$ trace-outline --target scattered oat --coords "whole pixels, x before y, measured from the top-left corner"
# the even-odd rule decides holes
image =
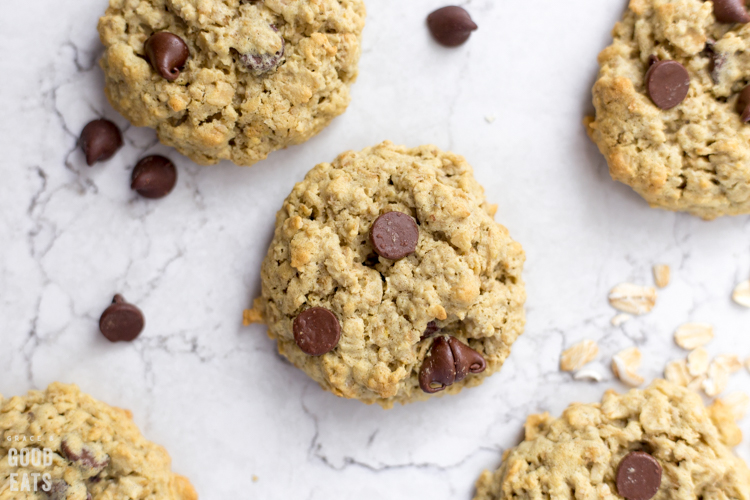
[[[744,307],[750,308],[750,279],[741,283],[734,289],[732,297],[735,302],[740,305]]]
[[[715,361],[710,364],[708,372],[708,378],[703,382],[702,386],[705,393],[710,397],[714,397],[723,392],[726,388],[729,382],[729,371],[722,363],[718,363]]]
[[[679,326],[674,335],[675,341],[680,347],[688,350],[692,350],[707,344],[713,339],[714,335],[713,328],[710,324],[700,323],[687,323]]]
[[[745,360],[745,366],[748,371],[750,371],[750,358],[749,358]]]
[[[611,322],[612,326],[618,327],[622,325],[626,322],[632,319],[632,315],[625,313],[620,313],[618,314],[612,318]]]
[[[685,360],[676,360],[678,361],[673,361],[667,364],[664,374],[666,379],[671,382],[682,387],[686,387],[689,385],[693,378],[689,372],[687,364]]]
[[[252,475],[252,481],[254,482],[258,482],[259,478],[257,475]]]
[[[612,363],[612,369],[615,375],[623,382],[634,387],[644,384],[644,378],[636,373],[641,364],[642,358],[641,352],[635,347],[622,351],[614,356]]]
[[[641,286],[629,283],[623,283],[613,288],[609,294],[609,301],[612,307],[620,311],[636,315],[641,315],[647,313],[652,310],[655,305],[657,296],[656,289],[653,287]]]
[[[668,286],[670,282],[671,273],[670,266],[663,264],[658,264],[653,266],[653,272],[655,283],[659,288],[664,288]]]
[[[687,388],[692,391],[697,392],[699,392],[703,387],[703,385],[707,378],[705,374],[695,378],[688,384]]]
[[[494,122],[496,119],[495,115],[486,115],[485,118],[486,122],[490,124]]]
[[[733,374],[739,372],[742,368],[743,365],[738,356],[725,354],[726,355],[720,355],[715,358],[713,362],[721,365],[728,373]]]
[[[747,394],[740,392],[735,392],[722,399],[722,402],[729,407],[736,421],[742,420],[745,416],[750,408],[750,398]]]
[[[692,377],[696,377],[706,374],[708,370],[710,361],[709,354],[704,348],[697,348],[688,355],[687,364],[689,373]]]
[[[598,346],[595,341],[585,340],[566,350],[562,353],[560,366],[562,371],[576,371],[595,359],[599,352]]]
[[[578,381],[587,381],[600,382],[603,380],[603,376],[598,371],[591,369],[582,369],[574,374],[574,379]]]

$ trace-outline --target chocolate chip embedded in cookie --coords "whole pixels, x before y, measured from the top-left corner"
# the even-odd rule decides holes
[[[105,91],[111,104],[134,125],[154,128],[160,140],[200,164],[213,164],[227,159],[239,165],[253,165],[274,151],[305,142],[318,133],[347,108],[350,100],[350,85],[356,80],[365,12],[364,0],[287,0],[281,1],[211,0],[134,0],[112,2],[97,26],[105,50],[101,63],[105,77]]]
[[[145,439],[134,424],[128,411],[109,406],[83,393],[74,385],[53,383],[44,391],[31,391],[25,396],[0,400],[0,412],[4,437],[0,443],[0,483],[36,486],[36,492],[25,495],[3,495],[6,499],[73,500],[112,499],[197,500],[197,495],[189,480],[171,471],[171,459],[163,448]],[[12,435],[42,438],[34,441],[10,439]],[[25,464],[22,454],[28,453]]]
[[[649,500],[654,497],[663,500],[702,499],[714,498],[731,499],[750,498],[750,471],[744,461],[733,453],[731,447],[737,444],[725,442],[724,437],[739,432],[729,408],[713,407],[707,409],[698,393],[659,379],[645,390],[634,390],[621,395],[608,390],[601,403],[589,404],[574,403],[565,410],[560,418],[554,418],[547,414],[530,416],[527,421],[525,439],[516,447],[505,452],[501,467],[495,472],[485,471],[478,480],[475,500],[579,498],[610,500]]]
[[[685,211],[705,219],[750,213],[750,115],[743,90],[750,79],[750,60],[744,54],[750,53],[750,32],[746,24],[750,18],[743,0],[644,0],[630,3],[621,21],[614,27],[612,44],[602,51],[598,59],[600,71],[593,89],[593,101],[597,116],[587,119],[588,132],[606,159],[613,179],[629,185],[652,206],[677,211]]]
[[[275,233],[261,270],[262,292],[244,318],[248,323],[262,318],[280,353],[333,394],[388,407],[472,388],[501,368],[524,325],[523,250],[492,217],[492,209],[464,158],[429,146],[407,149],[387,142],[360,152],[346,152],[331,163],[318,164],[293,190],[277,215]]]

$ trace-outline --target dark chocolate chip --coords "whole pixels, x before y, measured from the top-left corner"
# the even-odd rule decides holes
[[[142,331],[145,324],[145,320],[141,311],[135,306],[126,302],[120,294],[114,296],[112,304],[103,313],[100,319],[99,326],[101,332],[106,338],[112,342],[123,341],[133,341]]]
[[[90,166],[97,162],[109,160],[123,144],[121,133],[118,127],[111,121],[104,119],[98,119],[88,123],[84,128],[81,134],[79,143],[85,155],[87,164]]]
[[[708,40],[704,49],[703,55],[709,58],[709,67],[708,67],[712,80],[715,84],[719,83],[721,69],[727,60],[726,55],[719,53],[717,53],[714,47],[715,43],[713,40]]]
[[[280,50],[272,54],[268,54],[254,53],[252,52],[240,55],[241,62],[256,75],[260,75],[268,72],[274,69],[280,64],[285,52],[285,39],[280,36],[281,42],[281,46]],[[272,25],[273,30],[277,31],[276,27]]]
[[[737,100],[736,107],[737,112],[740,113],[742,122],[746,123],[750,122],[750,84],[741,91]]]
[[[486,368],[486,363],[482,355],[464,343],[453,337],[449,337],[448,341],[454,358],[456,369],[455,382],[463,380],[469,373],[482,373]]]
[[[649,64],[649,68],[659,61],[659,57],[653,54],[651,55],[650,55],[648,60]]]
[[[293,323],[293,331],[295,341],[301,350],[307,354],[313,356],[319,356],[328,353],[336,347],[340,339],[341,331],[340,322],[334,313],[327,309],[322,307],[314,307],[306,310],[297,316]]]
[[[618,494],[628,500],[649,500],[655,496],[659,489],[661,483],[662,473],[662,467],[654,457],[647,453],[643,452],[631,452],[621,461],[618,467],[616,481]]]
[[[690,78],[688,72],[679,62],[671,60],[665,60],[654,63],[649,69],[645,78],[647,91],[651,99],[657,107],[666,110],[673,108],[682,102],[686,97],[688,93],[690,85]]]
[[[443,335],[434,340],[429,352],[423,362],[419,375],[419,380],[420,386],[424,392],[432,394],[443,390],[454,383],[456,378],[456,371],[454,358],[448,340]]]
[[[750,15],[747,11],[744,0],[713,0],[714,14],[717,21],[721,23],[746,23],[750,22]]]
[[[46,484],[42,485],[41,490],[45,492],[48,500],[65,500],[67,496],[68,484],[63,480],[55,480],[48,485]]]
[[[446,6],[431,13],[427,18],[428,27],[432,35],[438,43],[448,47],[455,47],[460,45],[467,41],[473,31],[479,28],[477,27],[466,10],[458,6]]]
[[[394,211],[382,215],[376,219],[370,231],[370,240],[376,252],[382,257],[392,260],[399,260],[413,253],[416,249],[419,237],[419,230],[413,218],[406,214]]]
[[[425,330],[420,340],[423,340],[432,336],[439,331],[441,330],[435,321],[430,321],[427,325]]]
[[[104,459],[100,461],[96,459],[95,453],[90,450],[86,445],[83,445],[79,453],[75,453],[65,440],[61,441],[61,451],[67,460],[74,463],[78,466],[82,468],[88,469],[90,476],[95,476],[101,472],[109,463],[109,457],[105,455]]]
[[[169,81],[173,81],[178,78],[182,69],[190,54],[188,46],[183,39],[172,33],[163,31],[152,34],[147,40],[145,44],[145,49],[146,55],[152,66],[162,77]]]
[[[131,188],[145,198],[156,199],[164,197],[171,192],[175,185],[177,180],[177,172],[173,163],[168,159],[162,156],[155,155],[141,159],[133,170],[131,178]]]

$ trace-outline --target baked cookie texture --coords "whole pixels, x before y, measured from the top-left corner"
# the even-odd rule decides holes
[[[365,10],[363,0],[110,0],[110,6],[99,22],[99,35],[106,49],[100,63],[105,73],[105,90],[110,103],[134,125],[155,128],[160,140],[200,164],[213,164],[225,158],[239,165],[251,165],[267,157],[270,152],[304,142],[318,133],[335,117],[344,112],[350,100],[349,86],[356,78]],[[179,77],[173,83],[160,76],[145,59],[144,44],[153,32],[168,31],[182,38],[188,44],[190,56]],[[266,54],[284,53],[277,68],[261,74],[247,66],[242,59],[254,56],[267,59]]]
[[[599,54],[600,73],[593,89],[593,100],[597,116],[587,119],[588,132],[607,160],[612,178],[629,185],[653,206],[678,211],[686,211],[707,220],[720,216],[750,213],[750,125],[742,122],[735,108],[739,95],[750,79],[750,25],[718,23],[713,15],[713,2],[700,0],[630,0],[629,7],[613,32],[613,43]],[[686,100],[670,110],[661,110],[651,102],[644,84],[651,56],[678,61],[686,68],[690,76],[690,87]]]
[[[0,485],[0,500],[88,500],[197,500],[197,495],[187,479],[172,472],[170,457],[163,448],[148,441],[142,436],[132,421],[130,412],[104,404],[81,392],[77,386],[53,383],[44,391],[31,391],[24,397],[0,398]],[[14,447],[19,453],[23,448],[50,449],[52,453],[52,464],[48,466],[32,463],[27,466],[11,466],[9,452]],[[17,472],[16,478],[20,484],[23,477],[33,478],[32,474],[49,474],[51,493],[42,492],[44,481],[39,477],[38,491],[24,491],[20,485],[12,492],[10,476]]]
[[[327,390],[339,396],[390,407],[396,402],[406,403],[431,397],[420,389],[417,375],[435,337],[420,339],[434,320],[442,335],[452,335],[484,356],[487,366],[483,373],[470,375],[437,394],[454,394],[466,387],[478,386],[485,377],[499,370],[524,327],[525,292],[521,274],[525,256],[521,246],[510,238],[507,229],[492,220],[497,207],[488,204],[469,164],[461,157],[429,145],[410,149],[386,142],[359,152],[345,152],[334,161],[317,165],[297,184],[277,215],[274,237],[262,267],[262,295],[246,313],[245,322],[266,322],[269,336],[278,342],[278,351]],[[420,227],[416,252],[395,262],[376,255],[368,235],[372,225],[379,216],[394,210],[413,216]],[[321,356],[310,356],[302,352],[293,339],[293,320],[303,310],[320,305],[334,312],[341,323],[341,338],[336,349]]]
[[[744,462],[731,451],[730,447],[740,443],[741,434],[727,405],[717,404],[707,409],[697,393],[662,380],[658,380],[645,390],[633,390],[621,395],[609,390],[600,404],[572,404],[558,420],[547,414],[530,416],[525,425],[525,440],[518,446],[505,452],[502,465],[496,472],[485,471],[478,480],[475,500],[522,499],[545,499],[614,500],[623,498],[617,494],[615,479],[619,462],[632,451],[645,451],[657,459],[663,469],[661,484],[654,500],[745,500],[750,498],[750,472]]]

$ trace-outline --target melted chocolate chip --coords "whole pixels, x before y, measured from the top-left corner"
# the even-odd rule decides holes
[[[163,31],[152,34],[147,40],[145,44],[145,50],[147,58],[155,70],[164,78],[169,81],[173,81],[178,78],[182,69],[190,54],[187,44],[178,36],[172,33]]]
[[[453,337],[449,337],[448,341],[452,352],[456,367],[456,373],[455,382],[463,380],[469,373],[482,373],[486,368],[486,363],[482,355],[464,343]]]
[[[64,439],[61,443],[61,451],[67,460],[74,463],[78,466],[89,470],[89,475],[95,476],[103,470],[109,463],[109,457],[105,456],[103,460],[99,461],[96,458],[94,453],[85,445],[84,445],[79,453],[74,452]]]
[[[144,328],[145,320],[141,311],[135,306],[126,302],[122,296],[118,294],[114,298],[112,304],[105,310],[101,316],[99,324],[100,331],[106,338],[112,342],[125,341],[131,341],[138,337]]]
[[[313,356],[319,356],[328,353],[336,347],[340,339],[341,327],[338,319],[334,313],[327,309],[322,307],[314,307],[306,310],[297,316],[293,323],[293,331],[295,341],[301,350],[307,354]]]
[[[750,22],[750,15],[747,11],[744,0],[713,0],[714,14],[717,21],[721,23],[746,23]]]
[[[85,155],[87,164],[90,166],[97,162],[109,160],[122,145],[123,142],[120,130],[113,122],[105,119],[99,119],[90,122],[85,126],[81,134],[79,143]]]
[[[428,354],[424,360],[419,375],[419,380],[420,386],[424,392],[432,394],[443,390],[454,383],[456,378],[456,371],[454,357],[448,341],[445,337],[438,337],[433,343]]]
[[[435,321],[430,321],[427,325],[425,330],[420,340],[423,340],[432,336],[439,331],[441,330]]]
[[[67,496],[68,484],[63,480],[58,480],[54,481],[48,486],[45,483],[41,488],[46,495],[48,500],[65,500]]]
[[[177,180],[177,171],[173,163],[168,159],[162,156],[155,155],[144,158],[138,162],[132,173],[131,180],[131,188],[145,198],[154,199],[162,198],[171,192],[175,185]]]
[[[448,47],[456,47],[466,42],[470,36],[478,27],[473,21],[467,11],[461,7],[457,6],[448,6],[439,9],[431,13],[427,18],[428,27],[432,35],[437,42]]]
[[[256,75],[260,75],[268,72],[276,68],[281,62],[284,56],[286,43],[284,38],[280,36],[281,42],[281,46],[280,50],[272,54],[251,53],[241,54],[240,57],[241,62]],[[274,31],[277,31],[276,27],[271,25]]]
[[[628,500],[649,500],[655,496],[659,489],[661,483],[662,473],[662,468],[655,458],[649,454],[644,452],[630,452],[620,463],[618,467],[616,481],[618,494]]]
[[[419,230],[416,223],[412,217],[406,214],[394,211],[382,215],[376,219],[370,231],[370,240],[376,253],[382,257],[392,260],[398,260],[406,257],[415,252],[419,238]]]
[[[750,122],[750,85],[747,85],[741,92],[737,100],[736,106],[736,110],[740,115],[742,122],[746,123]]]
[[[647,91],[651,99],[655,105],[664,110],[670,109],[681,103],[686,97],[688,93],[690,85],[690,78],[688,72],[679,62],[670,60],[665,60],[654,63],[649,69],[645,78]]]
[[[720,72],[727,59],[725,55],[720,53],[717,53],[714,48],[715,42],[712,40],[708,40],[704,49],[703,55],[709,58],[709,70],[713,83],[718,84],[720,77]]]

